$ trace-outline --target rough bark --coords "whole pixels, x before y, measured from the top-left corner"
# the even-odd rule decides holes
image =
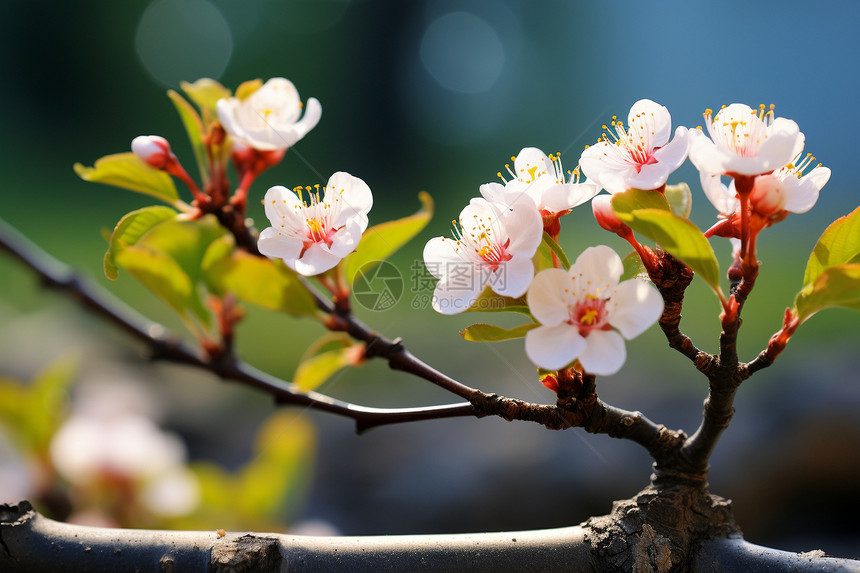
[[[860,572],[860,561],[824,557],[819,551],[797,554],[761,547],[745,542],[736,531],[722,527],[706,528],[707,533],[721,536],[694,542],[682,565],[676,565],[675,534],[670,529],[653,527],[647,521],[672,511],[647,490],[634,499],[616,503],[612,515],[591,519],[583,525],[549,530],[452,535],[344,537],[308,537],[273,534],[158,531],[97,528],[60,523],[41,516],[25,501],[16,506],[0,505],[0,570],[11,573],[57,571],[70,572],[219,572],[269,571],[326,572],[332,571],[367,572],[412,571],[444,572],[615,571],[656,572],[683,570],[707,572],[724,571],[759,571]],[[704,507],[706,516],[729,512],[726,500],[702,498],[682,514],[671,515],[680,522],[703,522],[696,513]]]

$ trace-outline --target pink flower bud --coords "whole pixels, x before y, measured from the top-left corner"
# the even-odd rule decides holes
[[[133,139],[131,146],[133,153],[153,168],[161,170],[165,169],[173,155],[168,142],[164,137],[151,135],[149,136],[139,136]]]
[[[785,187],[780,179],[772,175],[764,175],[756,178],[750,197],[751,205],[754,211],[763,216],[767,217],[777,214],[784,209],[786,202],[786,192]]]
[[[616,216],[612,208],[610,195],[598,195],[592,199],[591,203],[594,215],[599,225],[606,230],[617,234],[623,237],[632,233],[631,229]]]

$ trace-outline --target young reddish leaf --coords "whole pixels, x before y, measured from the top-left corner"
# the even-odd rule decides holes
[[[860,262],[860,206],[853,212],[834,221],[824,232],[816,244],[807,264],[803,282],[804,286],[811,285],[826,268],[847,263]]]
[[[527,332],[541,325],[537,323],[530,323],[521,325],[508,329],[491,324],[479,323],[465,328],[460,334],[465,340],[480,342],[493,342],[524,338]]]
[[[169,174],[151,167],[131,152],[104,156],[96,161],[93,167],[86,167],[78,162],[74,166],[74,170],[83,180],[111,185],[152,196],[169,204],[176,206],[180,204],[177,191],[174,183]]]
[[[386,259],[420,232],[431,219],[433,211],[433,200],[429,194],[422,191],[418,196],[422,206],[417,212],[412,215],[399,219],[385,222],[372,226],[365,231],[355,251],[346,257],[341,263],[346,278],[350,286],[356,280],[359,270],[368,271],[366,265],[380,262]]]

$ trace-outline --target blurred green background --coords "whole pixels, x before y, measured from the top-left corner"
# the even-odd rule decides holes
[[[321,123],[251,189],[258,199],[269,185],[313,185],[342,169],[366,180],[376,196],[371,223],[409,214],[418,208],[417,191],[426,189],[436,200],[438,213],[428,229],[394,258],[407,283],[399,305],[382,313],[357,310],[361,317],[388,337],[402,336],[412,351],[470,385],[533,401],[550,402],[554,397],[538,383],[519,342],[484,345],[461,341],[456,331],[480,316],[444,318],[421,306],[428,292],[410,290],[410,275],[428,237],[448,233],[449,220],[525,145],[561,153],[568,170],[613,114],[625,118],[631,103],[646,96],[668,107],[676,125],[700,126],[702,110],[735,102],[776,104],[776,114],[798,121],[810,151],[834,172],[815,209],[766,231],[759,241],[762,275],[746,309],[740,348],[743,359],[752,359],[776,329],[799,287],[809,250],[829,222],[857,207],[855,147],[849,134],[857,104],[858,3],[655,1],[651,2],[290,0],[109,2],[92,0],[76,3],[6,3],[0,19],[4,183],[0,189],[0,217],[152,318],[179,329],[168,310],[126,276],[109,285],[100,270],[105,246],[100,234],[129,210],[150,204],[146,197],[80,181],[71,170],[75,161],[90,165],[102,155],[127,150],[136,134],[163,134],[189,168],[193,159],[180,123],[164,91],[206,75],[232,88],[248,78],[282,76],[292,79],[303,98],[316,96],[324,105]],[[547,527],[573,524],[610,509],[610,500],[631,495],[648,482],[648,458],[637,446],[579,432],[549,432],[533,425],[492,419],[441,421],[380,429],[355,437],[348,421],[306,412],[320,428],[317,468],[301,517],[325,520],[344,534],[450,532]],[[740,388],[734,422],[712,458],[711,490],[734,499],[738,518],[749,540],[788,549],[817,549],[857,557],[860,503],[858,314],[827,310],[802,326],[777,364]],[[30,274],[0,255],[1,371],[25,377],[53,356],[70,351],[127,361],[164,398],[164,422],[188,440],[191,458],[215,458],[229,466],[247,457],[254,430],[273,407],[264,397],[182,368],[144,364],[137,346],[57,297],[40,291]],[[621,374],[599,381],[600,397],[620,407],[640,410],[659,423],[694,431],[707,388],[681,356],[671,353],[655,330],[628,344],[629,359]],[[251,364],[288,379],[306,345],[324,331],[318,326],[253,310],[239,329],[239,350]],[[403,406],[456,401],[428,384],[389,372],[381,363],[333,378],[322,391],[372,406]],[[715,351],[718,306],[705,287],[692,287],[681,327],[705,350]],[[560,241],[571,256],[600,242],[624,249],[596,226],[587,207],[567,216]],[[694,191],[693,219],[703,228],[713,223],[714,211],[701,193],[695,170],[687,163],[669,182],[687,180]],[[720,239],[715,247],[727,267],[728,244]],[[262,209],[252,200],[250,215],[263,224]]]

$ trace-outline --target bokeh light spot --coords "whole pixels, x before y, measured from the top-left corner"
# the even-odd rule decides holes
[[[505,65],[505,51],[502,41],[495,29],[483,19],[471,13],[459,11],[445,14],[433,21],[427,28],[423,36],[420,49],[421,60],[428,73],[443,87],[452,91],[473,94],[488,91],[498,79]]]
[[[180,81],[193,81],[202,77],[218,79],[227,67],[233,51],[233,41],[228,24],[219,10],[207,0],[156,0],[146,8],[138,24],[135,41],[136,51],[145,69],[157,82],[167,87],[177,87]]]

